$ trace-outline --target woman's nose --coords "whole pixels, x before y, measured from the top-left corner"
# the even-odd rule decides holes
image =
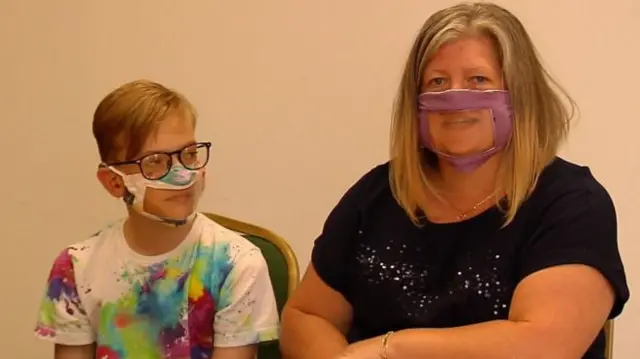
[[[458,89],[456,90],[463,89],[467,89],[468,87],[468,85],[466,81],[462,78],[451,78],[449,85],[450,84],[449,90],[450,89]]]

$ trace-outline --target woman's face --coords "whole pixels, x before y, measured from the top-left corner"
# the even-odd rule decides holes
[[[421,92],[437,92],[452,89],[476,89],[480,90],[497,89],[503,89],[502,73],[494,46],[488,38],[480,37],[467,37],[446,44],[441,47],[426,67],[422,85]],[[494,123],[490,110],[481,109],[470,111],[444,112],[432,112],[428,113],[429,129],[432,143],[438,151],[451,155],[465,155],[483,152],[493,147],[494,143]]]

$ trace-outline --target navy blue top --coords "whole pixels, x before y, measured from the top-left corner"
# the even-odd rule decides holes
[[[593,176],[588,168],[579,166],[558,158],[544,170],[532,195],[520,208],[513,222],[503,228],[504,215],[496,206],[461,223],[437,224],[425,220],[422,226],[414,225],[392,195],[389,180],[389,163],[380,165],[366,174],[348,190],[327,218],[321,235],[316,240],[312,255],[312,264],[325,283],[342,294],[353,307],[354,319],[348,338],[351,342],[382,335],[388,331],[409,328],[445,328],[507,318],[512,295],[517,284],[528,275],[551,266],[567,264],[584,264],[598,269],[610,282],[615,292],[615,304],[609,318],[617,316],[630,297],[617,242],[616,213],[610,196]],[[583,359],[604,359],[605,336],[602,331]]]

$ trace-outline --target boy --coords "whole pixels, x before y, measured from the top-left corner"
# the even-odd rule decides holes
[[[153,359],[157,358],[202,359],[248,359],[256,357],[258,342],[278,339],[278,314],[266,263],[259,249],[239,235],[213,222],[195,210],[204,187],[205,167],[209,158],[210,143],[195,141],[195,109],[183,96],[159,84],[148,81],[134,81],[113,91],[102,100],[94,113],[93,130],[102,162],[97,171],[97,178],[110,195],[124,200],[128,211],[128,218],[105,228],[87,240],[68,247],[56,258],[51,271],[36,330],[37,336],[55,342],[55,359]]]

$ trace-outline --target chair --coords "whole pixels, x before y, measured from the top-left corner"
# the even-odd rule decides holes
[[[295,255],[291,247],[285,240],[274,233],[264,228],[220,215],[212,213],[202,213],[206,216],[222,226],[238,233],[245,237],[260,249],[267,262],[277,304],[278,312],[281,313],[286,302],[297,286],[300,279],[299,266]],[[258,351],[258,359],[281,359],[278,340],[260,344]]]
[[[612,359],[613,351],[613,342],[614,324],[613,320],[608,320],[605,324],[604,328],[606,339],[605,354],[605,358],[608,359]]]

